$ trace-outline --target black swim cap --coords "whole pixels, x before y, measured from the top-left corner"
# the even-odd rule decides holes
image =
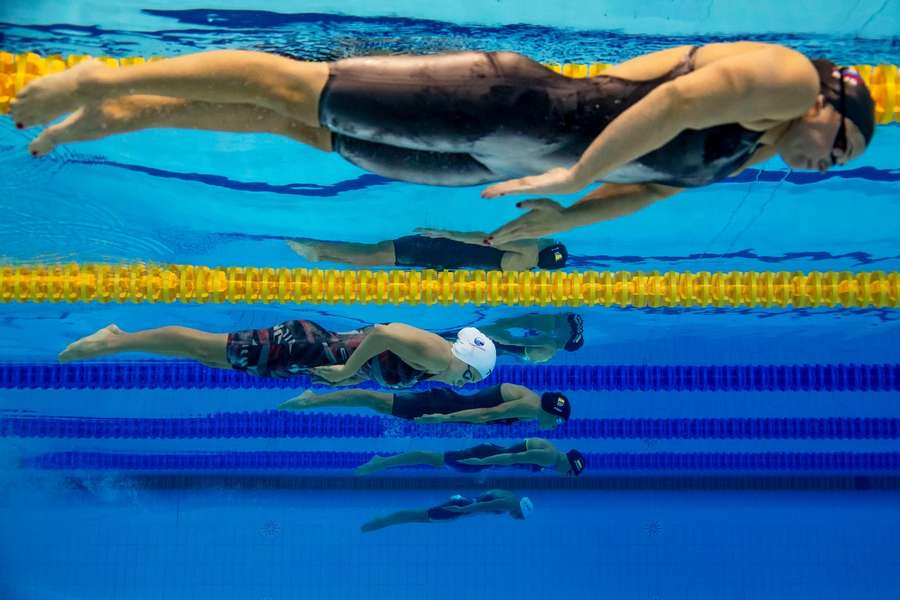
[[[577,450],[573,449],[566,453],[566,454],[572,473],[576,476],[580,475],[586,466],[586,460],[583,454]]]
[[[551,270],[565,267],[568,257],[568,253],[565,245],[558,243],[554,243],[553,245],[546,247],[539,251],[538,260],[538,268],[546,270]]]
[[[571,413],[571,406],[567,398],[562,394],[558,392],[545,392],[541,397],[541,407],[546,412],[561,418],[564,420],[568,420]]]
[[[855,124],[862,134],[868,147],[874,134],[875,128],[875,103],[865,82],[856,70],[852,67],[839,67],[827,59],[817,59],[812,62],[818,72],[820,80],[820,92],[824,96],[825,102]],[[842,84],[844,91],[844,108],[842,113],[841,106],[841,90]]]

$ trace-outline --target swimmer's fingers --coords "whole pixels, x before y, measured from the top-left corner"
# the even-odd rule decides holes
[[[306,390],[298,396],[289,399],[279,404],[278,409],[281,410],[295,410],[305,408],[309,405],[311,400],[315,398],[315,394],[310,390]]]
[[[337,383],[349,378],[350,376],[345,371],[342,365],[330,365],[326,366],[322,366],[311,369],[315,375],[331,383]]]
[[[460,463],[470,465],[481,465],[483,464],[483,460],[479,458],[466,458],[468,459],[463,459],[459,461]]]
[[[564,208],[557,202],[547,199],[537,199],[522,202],[517,205],[522,208],[530,208],[529,212],[495,230],[485,241],[489,245],[497,246],[525,239],[536,239],[560,230],[561,213]]]
[[[414,421],[418,423],[441,423],[444,419],[444,414],[426,414],[421,416],[414,418]]]
[[[421,236],[425,237],[434,238],[441,238],[446,236],[447,232],[448,231],[440,229],[419,227],[414,229],[414,233]]]
[[[466,507],[464,506],[447,505],[442,507],[445,511],[456,513],[460,513],[467,512]]]
[[[516,206],[519,208],[561,212],[564,208],[560,203],[548,198],[540,198],[538,199],[527,200],[519,202]]]
[[[565,168],[554,168],[540,175],[526,177],[507,181],[493,185],[482,191],[482,198],[493,198],[512,195],[531,194],[542,194],[570,193],[577,191],[571,171]]]

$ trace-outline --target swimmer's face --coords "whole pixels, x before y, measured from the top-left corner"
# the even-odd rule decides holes
[[[865,139],[854,123],[848,119],[843,118],[840,112],[824,102],[824,97],[819,94],[815,105],[800,118],[791,124],[777,143],[778,152],[782,158],[791,168],[798,169],[826,171],[835,164],[843,165],[861,155],[865,148]]]
[[[453,356],[450,366],[440,379],[455,386],[462,386],[481,381],[482,377],[478,370]]]
[[[561,475],[572,477],[576,476],[572,469],[570,462],[565,454],[560,453],[560,455],[557,459],[555,466],[555,470]]]
[[[540,410],[538,417],[539,426],[543,430],[548,430],[553,429],[565,422],[562,418],[542,410]]]

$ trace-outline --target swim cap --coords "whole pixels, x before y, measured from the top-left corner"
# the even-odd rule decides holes
[[[583,329],[583,320],[581,316],[576,314],[569,314],[568,317],[571,333],[569,338],[565,344],[564,349],[570,352],[577,350],[582,347],[584,342]]]
[[[571,406],[567,398],[562,394],[558,392],[546,392],[541,397],[541,406],[544,411],[548,413],[556,416],[564,420],[568,420],[571,413]]]
[[[868,146],[874,134],[875,128],[875,103],[865,82],[856,70],[852,67],[840,67],[825,59],[817,59],[812,61],[819,74],[820,82],[820,92],[824,96],[825,102],[855,124],[862,134]],[[844,107],[842,112],[841,101],[841,87],[843,83],[844,93]]]
[[[457,358],[478,371],[482,378],[487,378],[493,370],[496,362],[496,349],[493,341],[474,327],[465,327],[459,331],[456,338],[451,347],[452,354]]]
[[[527,497],[521,497],[519,504],[520,510],[523,518],[528,518],[532,514],[534,510],[534,506],[532,501]]]
[[[568,257],[568,253],[565,245],[558,243],[554,243],[553,245],[546,247],[539,251],[538,258],[538,268],[546,270],[551,270],[565,267]]]
[[[574,475],[579,476],[586,466],[586,458],[577,450],[573,449],[566,453],[566,454],[570,467]]]

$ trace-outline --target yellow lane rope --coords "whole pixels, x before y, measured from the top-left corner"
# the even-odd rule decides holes
[[[456,304],[590,306],[632,306],[811,307],[826,306],[900,308],[900,273],[896,272],[666,272],[533,272],[398,270],[381,271],[232,267],[213,268],[204,266],[136,264],[69,264],[65,265],[0,266],[0,302],[209,303]]]

